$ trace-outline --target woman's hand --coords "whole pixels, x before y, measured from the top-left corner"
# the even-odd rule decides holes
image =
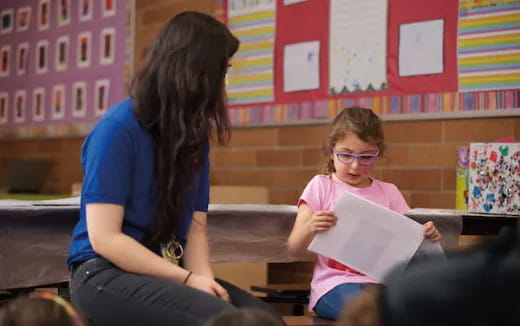
[[[228,302],[230,301],[229,295],[225,289],[212,278],[204,276],[197,274],[191,274],[185,284],[191,287],[208,293],[219,297]]]
[[[333,211],[315,211],[312,215],[308,222],[310,232],[315,234],[329,230],[331,227],[335,226],[337,222],[337,218]]]
[[[426,238],[431,240],[435,242],[439,241],[442,237],[440,233],[437,229],[432,221],[429,221],[424,224],[424,235]]]

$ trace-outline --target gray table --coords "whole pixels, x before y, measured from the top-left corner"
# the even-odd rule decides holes
[[[79,214],[79,198],[75,198],[63,201],[55,201],[35,202],[0,200],[0,289],[25,288],[66,282],[69,276],[65,265],[72,231]],[[296,216],[296,207],[288,205],[210,205],[208,217],[208,232],[213,262],[288,262],[295,261],[287,254],[286,241]],[[456,248],[462,227],[462,220],[460,216],[429,216],[422,213],[410,217],[421,222],[433,220],[443,235],[442,245],[446,249]]]

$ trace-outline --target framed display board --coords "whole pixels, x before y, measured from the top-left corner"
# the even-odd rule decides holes
[[[132,74],[133,58],[133,31],[134,1],[128,0],[1,0],[0,5],[0,138],[60,137],[86,134],[107,109],[125,96],[128,77]]]
[[[343,108],[356,105],[370,108],[387,120],[520,115],[520,0],[362,0],[215,0],[216,16],[228,25],[231,30],[242,42],[228,73],[228,101],[230,115],[234,126],[250,126],[307,123],[320,123],[333,117]]]

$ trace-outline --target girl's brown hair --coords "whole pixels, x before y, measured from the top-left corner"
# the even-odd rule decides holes
[[[285,324],[282,319],[267,311],[256,308],[243,308],[231,311],[227,311],[217,315],[206,324],[208,326],[284,326]]]
[[[52,293],[41,292],[35,292],[26,297],[19,297],[9,302],[0,309],[0,326],[45,326],[49,325],[58,326],[83,326],[84,324],[80,317],[74,308],[64,299]]]
[[[378,146],[379,155],[383,154],[385,148],[384,141],[384,135],[381,121],[375,113],[370,109],[359,107],[351,107],[345,109],[337,115],[333,121],[324,150],[325,154],[328,159],[326,165],[326,172],[330,174],[336,172],[334,166],[334,162],[331,156],[332,150],[338,141],[341,141],[350,132],[366,142],[373,143]]]

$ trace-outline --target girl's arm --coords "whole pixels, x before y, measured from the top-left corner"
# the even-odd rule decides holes
[[[125,271],[133,273],[154,276],[183,282],[189,272],[182,268],[167,261],[154,253],[133,238],[127,235],[122,232],[122,225],[124,213],[124,207],[116,204],[96,203],[91,203],[86,205],[86,216],[88,235],[94,251]]]
[[[337,218],[333,211],[321,211],[313,212],[311,208],[304,202],[299,205],[296,220],[288,240],[288,249],[290,254],[296,257],[301,257],[308,253],[307,248],[310,243],[316,234],[327,230],[336,224]]]
[[[442,236],[432,221],[429,221],[424,224],[424,230],[425,228],[424,235],[425,237],[435,242],[437,242],[441,240]]]

